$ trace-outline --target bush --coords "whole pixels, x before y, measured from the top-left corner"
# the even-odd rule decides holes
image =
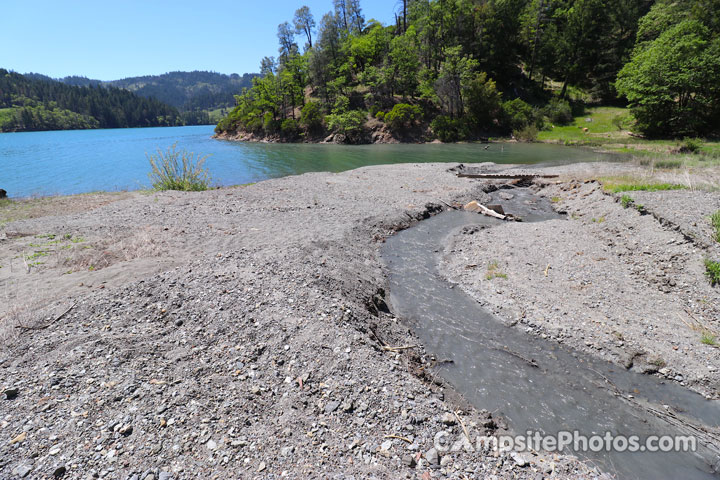
[[[449,117],[444,115],[438,115],[431,123],[431,128],[437,137],[444,143],[454,142],[459,140],[459,132],[457,126],[457,122]]]
[[[160,190],[199,191],[208,190],[210,183],[210,177],[208,172],[203,166],[208,156],[201,157],[185,150],[177,151],[175,143],[164,152],[158,149],[156,155],[148,154],[147,157],[151,166],[151,171],[149,175],[153,188]]]
[[[569,103],[565,100],[554,98],[544,107],[544,113],[553,124],[562,125],[567,125],[573,121],[572,109]]]
[[[305,104],[301,111],[300,123],[307,131],[314,132],[321,130],[323,121],[323,115],[320,104],[316,102],[310,101]]]
[[[293,138],[297,136],[299,130],[297,121],[291,118],[287,118],[282,122],[281,127],[281,131],[282,135],[288,138]]]
[[[375,113],[375,118],[376,118],[381,121],[385,121],[386,113],[383,111],[379,111]]]
[[[535,125],[527,125],[523,128],[512,132],[514,137],[519,141],[524,142],[532,142],[536,141],[538,136],[539,130]]]
[[[328,126],[334,133],[342,134],[352,141],[357,139],[363,134],[366,117],[366,113],[359,111],[349,111],[344,113],[328,115],[326,118]]]
[[[679,149],[679,153],[698,153],[701,149],[702,144],[702,140],[697,138],[693,138],[685,137]]]
[[[715,286],[716,284],[720,284],[720,262],[712,261],[713,260],[705,259],[706,274],[710,280],[711,286]]]
[[[266,133],[275,133],[279,131],[281,126],[281,122],[275,118],[271,112],[266,112],[263,117],[263,128]]]
[[[520,131],[529,125],[534,124],[537,129],[541,129],[543,125],[542,119],[533,107],[517,97],[516,99],[503,103],[502,110],[503,123],[510,131]]]
[[[397,131],[410,127],[420,119],[422,114],[420,107],[404,103],[400,103],[395,105],[391,111],[386,114],[384,119],[391,129]]]

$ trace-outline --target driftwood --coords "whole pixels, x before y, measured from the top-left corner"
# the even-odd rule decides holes
[[[457,177],[463,178],[496,179],[522,179],[545,178],[558,178],[560,175],[552,174],[500,174],[494,173],[480,174],[458,173]]]
[[[46,329],[61,319],[75,307],[77,303],[73,303],[70,307],[63,312],[50,322],[44,325],[40,326],[28,326],[18,325],[15,327],[25,331]]]
[[[483,205],[478,202],[473,200],[464,206],[464,210],[469,211],[480,213],[485,215],[503,220],[507,219],[507,216],[499,213],[494,210],[487,207]]]

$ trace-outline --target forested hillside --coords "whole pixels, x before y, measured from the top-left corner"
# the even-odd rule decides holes
[[[26,77],[0,68],[0,131],[23,131],[104,128],[171,126],[183,124],[177,109],[154,99],[143,98],[131,92],[116,87],[73,86],[58,82]]]
[[[253,79],[253,88],[236,98],[237,107],[217,125],[217,132],[236,132],[285,140],[317,139],[332,133],[336,141],[354,143],[370,141],[379,131],[401,138],[451,141],[514,133],[517,138],[534,138],[538,130],[569,122],[587,103],[629,105],[632,115],[627,124],[641,135],[666,137],[717,134],[720,124],[720,0],[401,0],[396,16],[396,25],[386,26],[364,17],[359,0],[333,0],[333,10],[317,20],[306,6],[297,10],[291,21],[278,25],[279,56],[263,58],[260,78]]]

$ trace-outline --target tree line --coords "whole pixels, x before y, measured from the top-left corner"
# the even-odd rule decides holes
[[[126,90],[113,87],[108,88],[96,86],[73,86],[54,81],[48,81],[29,78],[14,72],[0,69],[0,131],[20,131],[99,128],[147,127],[183,125],[184,121],[177,109],[152,98],[144,98]]]
[[[393,26],[365,19],[359,0],[333,0],[332,9],[317,21],[307,6],[298,9],[291,20],[278,26],[278,55],[261,60],[261,74],[243,94],[236,97],[236,108],[216,126],[218,132],[237,130],[292,140],[334,133],[341,134],[346,141],[367,141],[368,125],[379,122],[398,134],[428,125],[430,134],[445,141],[476,138],[493,134],[533,135],[531,131],[570,121],[583,105],[574,93],[582,91],[584,100],[600,104],[629,105],[635,121],[633,128],[649,137],[717,134],[720,122],[720,0],[401,0]]]

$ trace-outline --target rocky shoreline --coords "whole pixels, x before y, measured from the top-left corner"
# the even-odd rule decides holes
[[[602,474],[572,457],[539,453],[524,456],[483,452],[443,454],[433,447],[437,432],[485,434],[505,431],[503,419],[469,405],[432,372],[433,361],[404,322],[390,313],[385,302],[386,279],[378,249],[386,237],[436,212],[478,198],[488,183],[455,177],[447,164],[407,164],[363,168],[338,174],[316,173],[261,182],[251,186],[194,193],[163,192],[122,194],[115,198],[82,198],[83,209],[45,207],[40,216],[5,223],[0,230],[0,270],[4,299],[1,309],[0,394],[0,478],[112,478],[140,480],[195,478],[597,478]],[[568,194],[559,207],[571,213],[586,207]],[[711,394],[716,376],[689,385]],[[624,168],[605,164],[585,166],[585,172]],[[543,195],[572,184],[544,186]],[[640,293],[656,292],[658,286],[651,282]],[[664,340],[650,335],[646,348]],[[564,171],[579,173],[584,167],[574,165]],[[689,377],[692,370],[672,366]],[[687,359],[700,351],[689,349]]]

